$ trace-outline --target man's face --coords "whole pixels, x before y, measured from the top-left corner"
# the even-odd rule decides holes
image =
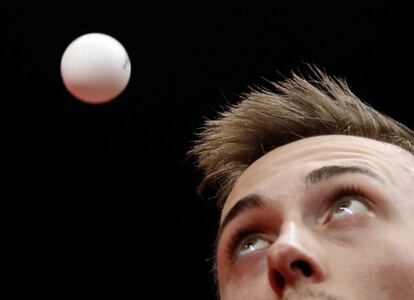
[[[265,155],[250,166],[237,181],[224,206],[222,213],[217,252],[218,276],[221,300],[268,299],[342,299],[347,300],[414,299],[414,155],[395,146],[364,138],[333,135],[308,138],[281,147]]]

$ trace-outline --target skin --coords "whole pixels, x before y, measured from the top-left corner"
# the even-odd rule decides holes
[[[221,300],[261,299],[259,300],[288,299],[340,299],[347,300],[414,299],[414,155],[396,146],[365,138],[336,135],[330,135],[303,139],[275,149],[254,162],[238,179],[223,208],[217,247],[217,270]],[[317,179],[305,179],[310,172],[330,168],[335,170],[329,174],[320,171]],[[235,213],[236,204],[243,201],[250,204]],[[243,232],[238,239],[233,238],[238,231]]]

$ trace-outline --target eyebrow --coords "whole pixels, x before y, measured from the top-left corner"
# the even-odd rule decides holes
[[[369,169],[358,166],[350,166],[328,165],[330,166],[325,166],[318,169],[312,171],[306,176],[305,181],[308,185],[314,185],[331,178],[336,176],[345,174],[354,173],[365,175],[381,181],[382,181],[380,177],[375,173]]]
[[[246,211],[251,210],[256,208],[260,208],[264,206],[264,202],[260,197],[259,195],[255,194],[251,194],[247,196],[238,201],[231,209],[224,219],[221,225],[220,226],[217,241],[220,237],[222,233],[229,223],[238,216],[245,212]]]
[[[369,169],[358,166],[349,166],[329,165],[314,170],[307,174],[305,178],[305,182],[308,188],[313,185],[315,185],[327,180],[336,176],[347,174],[360,174],[365,175],[378,180],[382,181],[380,177],[375,173]],[[250,194],[237,202],[230,210],[223,220],[219,228],[216,244],[217,244],[221,236],[228,224],[241,214],[253,209],[260,208],[266,205],[266,203],[259,195],[255,194]]]

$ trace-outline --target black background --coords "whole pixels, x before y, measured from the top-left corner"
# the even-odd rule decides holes
[[[239,94],[249,91],[249,86],[264,85],[265,79],[278,80],[292,71],[307,73],[306,63],[313,63],[332,75],[346,78],[353,92],[375,107],[412,128],[412,81],[409,44],[412,34],[407,7],[400,1],[362,1],[358,5],[345,1],[333,3],[276,1],[273,5],[209,5],[205,3],[185,4],[130,4],[119,2],[91,6],[70,3],[17,5],[3,9],[1,50],[5,73],[2,119],[3,125],[3,171],[5,175],[3,203],[13,204],[3,212],[12,219],[6,222],[6,232],[10,233],[12,256],[6,259],[13,265],[9,278],[16,284],[15,294],[27,293],[47,298],[104,296],[133,299],[214,299],[210,259],[218,217],[213,201],[196,195],[195,188],[201,177],[185,154],[205,118],[214,118],[223,105],[237,102]],[[65,90],[60,75],[60,59],[67,45],[77,37],[88,32],[102,32],[117,38],[129,52],[132,68],[131,79],[124,93],[110,104],[91,106],[77,101]]]

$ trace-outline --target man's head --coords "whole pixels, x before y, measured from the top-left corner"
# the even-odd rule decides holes
[[[207,122],[199,142],[190,153],[198,157],[198,165],[206,173],[201,188],[210,183],[217,184],[222,211],[217,246],[217,271],[220,295],[223,300],[245,299],[414,299],[414,175],[414,132],[403,125],[382,115],[363,103],[351,93],[345,83],[332,80],[318,71],[317,82],[310,82],[296,76],[285,83],[276,84],[277,94],[264,91],[251,93],[239,104],[231,108],[217,120]]]

